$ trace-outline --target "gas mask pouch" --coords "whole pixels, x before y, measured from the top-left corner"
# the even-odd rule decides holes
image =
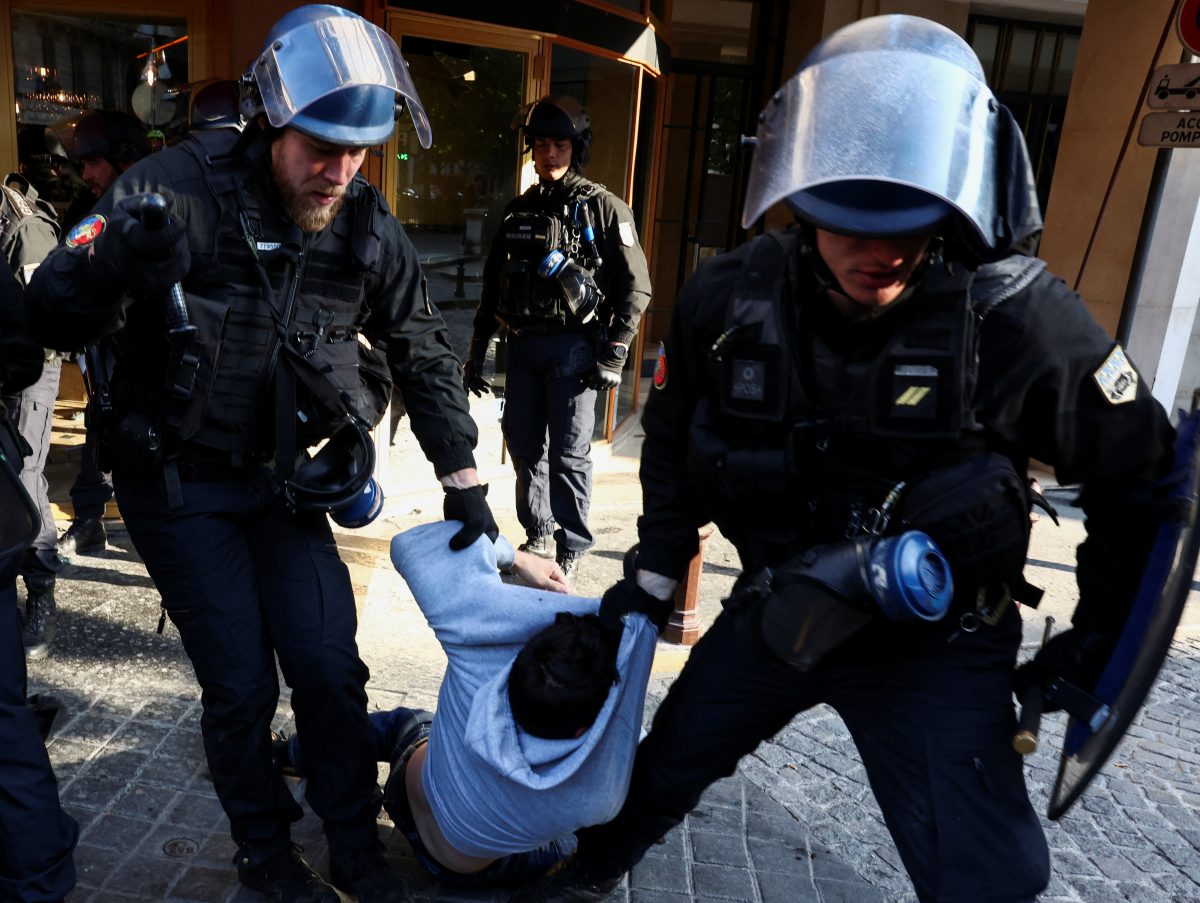
[[[311,457],[303,462],[283,484],[284,495],[290,506],[300,509],[326,512],[337,525],[349,528],[359,528],[372,522],[381,511],[384,499],[382,490],[373,476],[375,461],[374,446],[366,426],[351,418]]]
[[[771,572],[770,568],[755,580],[760,592],[766,591],[761,627],[764,642],[780,660],[802,672],[814,669],[824,657],[872,621],[882,617],[891,621],[935,621],[944,616],[954,595],[949,567],[931,538],[915,530],[897,536],[863,536],[841,542],[812,547]]]

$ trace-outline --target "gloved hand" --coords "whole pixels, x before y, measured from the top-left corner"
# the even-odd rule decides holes
[[[610,342],[600,348],[595,364],[595,371],[587,379],[588,387],[601,391],[605,391],[619,387],[623,370],[628,352],[628,347],[620,343]]]
[[[494,542],[500,533],[486,500],[487,484],[478,484],[464,489],[445,487],[444,516],[445,520],[457,520],[463,523],[463,528],[450,539],[449,546],[455,552],[471,546],[481,535],[486,535]]]
[[[483,376],[488,340],[472,338],[468,355],[462,370],[462,378],[464,389],[478,397],[491,392],[491,385]]]
[[[663,600],[659,599],[638,585],[635,578],[625,577],[608,589],[602,596],[599,614],[602,623],[611,628],[620,628],[620,617],[633,612],[645,614],[661,634],[665,627],[674,608],[673,599]]]
[[[1027,693],[1036,686],[1046,687],[1056,678],[1060,678],[1086,692],[1092,692],[1116,643],[1115,638],[1084,628],[1073,628],[1052,637],[1031,660],[1023,664],[1013,672],[1012,683],[1018,699],[1024,699]],[[1061,707],[1051,700],[1045,700],[1044,712],[1058,711]]]
[[[169,214],[160,228],[155,228],[143,204],[146,194],[123,198],[113,210],[106,227],[93,244],[92,272],[99,281],[119,286],[138,296],[165,295],[173,284],[181,281],[189,271],[191,263],[186,224],[178,217]]]

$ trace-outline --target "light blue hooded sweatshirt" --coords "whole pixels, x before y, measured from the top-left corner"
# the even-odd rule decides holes
[[[616,662],[620,675],[592,727],[577,739],[549,740],[530,736],[516,726],[508,701],[507,680],[514,658],[529,636],[553,622],[556,613],[595,614],[600,601],[505,584],[498,574],[495,547],[483,536],[463,552],[451,552],[447,542],[462,526],[455,522],[440,522],[410,529],[392,538],[391,561],[405,579],[448,658],[422,773],[423,786],[437,823],[450,845],[466,855],[490,859],[534,849],[583,827],[612,820],[626,797],[642,722],[645,694],[657,637],[654,627],[640,614],[627,616]]]

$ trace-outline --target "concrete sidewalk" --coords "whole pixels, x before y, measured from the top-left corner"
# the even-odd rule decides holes
[[[80,557],[59,579],[59,635],[50,659],[30,665],[30,690],[58,695],[66,708],[49,746],[64,803],[81,824],[78,888],[69,901],[254,901],[262,898],[239,887],[231,861],[235,850],[207,775],[199,730],[199,691],[172,625],[158,635],[159,596],[119,526],[104,553]],[[848,735],[831,709],[819,708],[804,714],[743,762],[737,775],[712,787],[696,810],[654,850],[612,899],[637,903],[679,903],[704,900],[774,901],[910,901],[914,898]],[[1200,682],[1200,639],[1182,632],[1149,707],[1088,795],[1060,823],[1045,825],[1054,856],[1054,880],[1043,900],[1079,903],[1194,901],[1200,899],[1200,705],[1193,690]],[[360,649],[371,670],[370,705],[380,709],[402,704],[433,708],[445,658],[387,556],[389,538],[398,530],[441,518],[441,494],[407,430],[402,427],[382,478],[389,497],[383,518],[366,530],[338,535],[361,605]],[[641,497],[636,472],[639,440],[635,429],[616,448],[597,449],[592,523],[598,544],[581,565],[575,591],[596,596],[619,577],[622,554],[634,542]],[[1027,578],[1048,590],[1042,611],[1031,613],[1028,637],[1039,637],[1042,612],[1049,611],[1065,626],[1073,603],[1073,555],[1083,530],[1067,492],[1050,492],[1065,516],[1057,529],[1044,516],[1035,528]],[[502,531],[520,540],[512,506],[512,469],[502,461],[494,407],[480,399],[473,410],[481,425],[480,463]],[[737,574],[737,558],[719,534],[708,542],[702,588],[701,621],[710,623]],[[502,900],[499,892],[452,893],[429,882],[414,864],[404,841],[381,815],[380,836],[421,900]],[[1057,764],[1048,750],[1061,742],[1062,716],[1050,716],[1043,727],[1050,740],[1028,762],[1027,773],[1035,805],[1044,812]],[[657,705],[686,656],[686,650],[660,644],[646,715]],[[319,822],[308,813],[293,834],[314,866],[328,868]],[[291,716],[286,691],[275,723],[290,730]]]

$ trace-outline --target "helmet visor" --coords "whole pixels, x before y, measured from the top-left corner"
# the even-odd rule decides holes
[[[405,99],[422,148],[431,146],[431,127],[403,58],[394,40],[380,28],[358,17],[336,16],[307,22],[287,32],[266,48],[256,61],[252,70],[268,120],[275,127],[285,127],[303,110],[325,97],[348,88],[362,86],[386,87]]]
[[[919,191],[959,212],[989,248],[996,245],[996,103],[985,83],[959,66],[936,57],[900,49],[838,54],[805,68],[780,89],[760,119],[742,222],[747,229],[775,202],[791,198],[802,212],[805,207],[802,191],[845,182],[883,182]]]

